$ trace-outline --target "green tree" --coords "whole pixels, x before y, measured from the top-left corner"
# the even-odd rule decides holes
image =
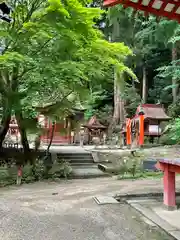
[[[162,49],[166,49],[169,50],[169,54],[166,57],[166,59],[161,59],[163,60],[160,66],[158,69],[160,72],[157,77],[163,77],[165,81],[166,79],[167,81],[169,76],[171,78],[172,86],[172,95],[174,104],[177,100],[178,92],[178,85],[177,80],[178,80],[176,68],[177,66],[176,62],[178,59],[179,31],[179,27],[178,23],[174,21],[170,21],[162,18],[161,20],[157,22],[155,17],[149,17],[144,24],[144,28],[138,33],[138,36],[144,44],[148,42],[149,47],[150,46],[154,46],[154,48],[156,52]],[[171,59],[169,59],[170,55],[170,51],[171,53]],[[168,62],[164,61],[168,60]]]
[[[88,8],[84,5],[89,1],[71,0],[60,1],[54,0],[45,1],[37,0],[25,1],[21,0],[17,2],[9,1],[14,10],[12,16],[12,24],[0,23],[0,30],[1,42],[3,49],[0,59],[0,71],[1,75],[0,82],[0,87],[3,106],[2,127],[0,133],[0,147],[8,130],[12,110],[14,110],[20,130],[22,143],[26,157],[30,151],[27,139],[27,125],[24,124],[26,118],[30,118],[29,113],[32,117],[32,106],[37,105],[53,103],[55,107],[48,113],[54,116],[66,114],[72,107],[75,100],[69,100],[67,97],[73,93],[76,99],[85,99],[90,85],[96,82],[97,84],[107,77],[107,69],[110,75],[115,65],[119,73],[129,69],[124,64],[126,57],[131,53],[130,49],[122,43],[110,43],[105,40],[101,31],[94,27],[95,19],[99,18],[102,11],[98,8]]]
[[[109,25],[109,36],[114,32],[114,41],[122,41],[131,48],[134,54],[127,59],[127,65],[133,69],[141,83],[138,85],[133,83],[133,88],[135,87],[137,92],[141,93],[142,101],[147,102],[156,103],[160,101],[168,106],[173,101],[175,105],[179,98],[179,60],[179,26],[177,22],[167,20],[163,18],[157,20],[157,18],[151,15],[146,17],[140,12],[135,12],[131,9],[125,9],[120,5],[109,9],[109,18],[108,19]]]

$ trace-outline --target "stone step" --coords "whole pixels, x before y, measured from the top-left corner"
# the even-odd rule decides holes
[[[111,176],[109,175],[104,173],[97,168],[91,168],[93,167],[87,168],[83,167],[85,168],[73,168],[72,177],[73,178],[91,178],[104,177]]]
[[[61,153],[54,153],[56,154],[56,158],[62,159],[70,163],[70,164],[72,168],[72,178],[92,178],[105,177],[110,176],[106,173],[105,173],[98,169],[98,166],[94,161],[91,153],[86,152],[80,153],[68,153],[63,152]]]
[[[72,163],[71,166],[73,168],[98,168],[97,164],[89,163]]]
[[[74,156],[70,157],[62,156],[58,156],[59,159],[68,159],[66,160],[70,159],[69,160],[73,159],[76,160],[80,159],[81,161],[81,159],[84,160],[89,160],[93,161],[93,158],[89,157],[72,157]]]
[[[71,153],[73,154],[67,153],[57,153],[58,158],[59,157],[74,158],[92,158],[92,154],[90,153],[86,153],[88,154],[84,153]]]
[[[71,164],[91,164],[95,163],[91,160],[86,160],[80,159],[82,160],[77,159],[77,160],[72,159],[70,160],[64,159],[65,161],[70,163]]]
[[[71,163],[92,163],[94,162],[93,159],[92,155],[89,153],[71,153],[73,154],[69,153],[58,153],[57,155],[58,159],[62,159]]]

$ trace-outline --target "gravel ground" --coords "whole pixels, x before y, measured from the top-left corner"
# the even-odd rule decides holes
[[[172,238],[168,236],[157,228],[149,225],[144,222],[140,214],[138,213],[128,205],[120,204],[98,205],[94,202],[93,197],[99,195],[99,193],[112,195],[112,189],[117,191],[120,186],[117,182],[107,179],[97,179],[95,180],[77,180],[59,183],[41,183],[26,185],[19,188],[12,187],[0,190],[0,239],[7,240],[95,240],[148,240],[171,240]],[[126,184],[131,184],[131,182],[126,182]]]

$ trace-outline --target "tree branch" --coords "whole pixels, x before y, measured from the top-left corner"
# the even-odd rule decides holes
[[[55,38],[55,35],[53,38],[49,39],[40,47],[39,48],[36,52],[34,52],[32,56],[34,56],[38,54],[46,47],[49,42]],[[32,70],[36,68],[37,67],[32,66],[34,67],[32,67],[28,69],[24,69],[24,70],[21,74],[16,77],[16,80],[17,78],[20,79],[27,73]]]
[[[10,30],[14,29],[15,30],[17,32],[19,32],[22,28],[24,24],[25,23],[29,21],[32,16],[32,15],[41,5],[44,1],[42,1],[34,0],[34,1],[31,5],[31,7],[27,13],[27,15],[25,19],[24,19],[19,27],[20,28],[15,29],[13,28],[15,27],[16,17],[13,18],[13,22],[12,26]],[[10,45],[13,41],[14,40],[10,40],[9,43],[7,43],[6,47],[4,49],[1,54],[3,55],[9,48]],[[18,35],[14,41],[14,44],[15,46],[19,37],[19,33]],[[16,9],[16,4],[18,0],[15,0],[14,5],[15,3],[15,7]],[[28,9],[28,6],[27,7]]]

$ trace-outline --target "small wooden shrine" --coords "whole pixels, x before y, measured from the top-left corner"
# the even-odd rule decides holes
[[[139,121],[139,112],[142,111],[143,111],[144,115],[144,135],[147,136],[160,136],[162,132],[162,130],[160,126],[160,123],[164,121],[169,121],[171,118],[166,114],[164,109],[162,105],[160,104],[143,104],[140,106],[138,106],[136,113],[132,120],[136,123],[140,122]]]
[[[118,4],[122,4],[125,8],[130,7],[134,8],[133,9],[142,11],[146,14],[144,15],[150,14],[157,15],[155,16],[161,17],[165,17],[171,20],[175,20],[179,22],[180,22],[180,1],[178,0],[104,0],[104,4],[102,4],[106,7],[110,7]]]
[[[89,144],[93,142],[93,138],[99,138],[100,142],[102,141],[103,137],[106,132],[107,127],[101,124],[97,118],[96,116],[92,116],[88,123],[83,125],[83,126],[85,129],[85,135],[87,132],[88,138],[88,142],[87,140],[88,144]]]
[[[75,134],[79,134],[77,125],[81,123],[84,119],[84,109],[77,109],[75,108],[71,111],[66,113],[66,117],[62,118],[64,119],[58,118],[60,119],[56,121],[54,129],[53,139],[52,143],[55,144],[70,144],[74,143]],[[41,126],[43,130],[44,128],[43,135],[41,136],[41,140],[45,143],[49,143],[51,137],[52,131],[52,121],[48,116],[49,111],[51,111],[54,106],[53,104],[50,104],[43,107],[36,107],[36,110],[41,113],[40,114],[38,120],[38,121]],[[57,104],[56,107],[57,109]],[[76,131],[77,128],[77,133]]]
[[[152,142],[153,142],[155,137],[160,137],[162,133],[161,122],[168,121],[171,119],[165,112],[164,107],[160,104],[143,104],[139,106],[138,107],[135,115],[131,120],[131,129],[132,135],[134,132],[134,136],[139,144],[143,146],[144,140],[144,136],[149,137]]]
[[[144,136],[149,137],[150,142],[154,143],[154,138],[159,138],[164,133],[163,124],[160,123],[168,121],[171,119],[166,113],[162,105],[160,104],[143,104],[139,106],[138,107],[135,116],[132,118],[127,118],[126,121],[123,126],[121,133],[124,140],[124,144],[129,146],[133,144],[138,145],[143,145],[144,143]]]

